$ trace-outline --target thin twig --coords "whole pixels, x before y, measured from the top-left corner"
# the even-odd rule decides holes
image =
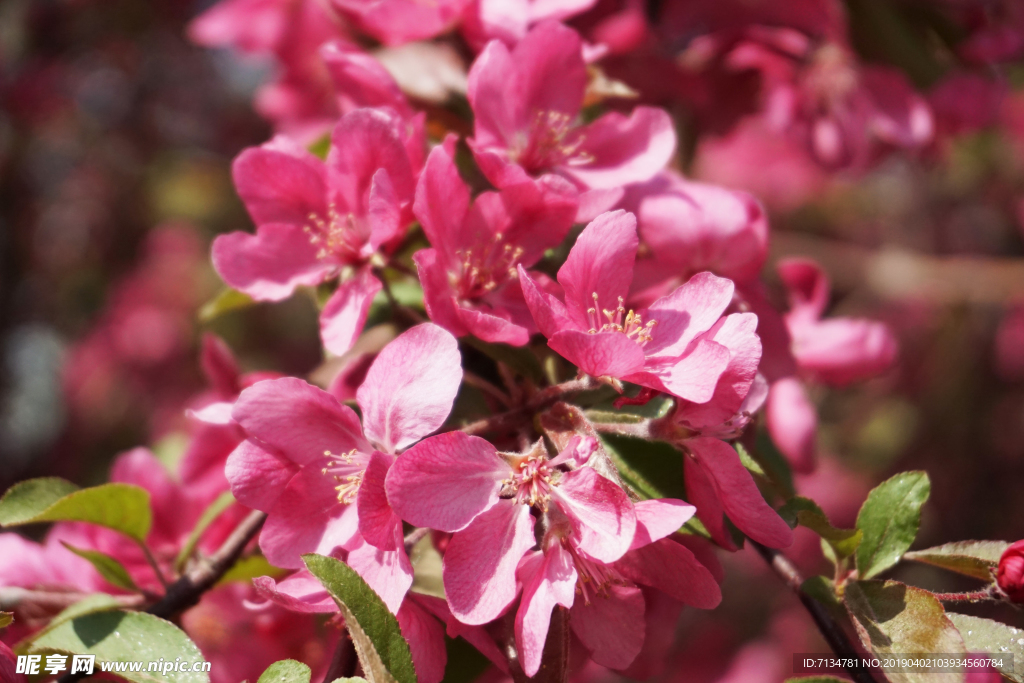
[[[840,625],[835,621],[824,606],[802,590],[803,579],[798,570],[783,554],[753,541],[749,541],[775,572],[797,596],[809,614],[825,640],[831,648],[841,659],[859,663],[861,658]],[[877,683],[868,670],[852,666],[843,667],[856,683]]]
[[[971,602],[994,601],[998,599],[989,588],[971,592],[937,593],[933,593],[934,597],[943,602]]]
[[[512,403],[510,397],[498,387],[484,378],[464,369],[463,372],[463,378],[466,383],[486,393],[501,403],[506,409],[511,407]]]
[[[142,551],[148,564],[150,565],[159,581],[163,587],[165,591],[169,588],[170,584],[161,569],[159,565],[148,546],[143,542],[138,543]]]
[[[619,435],[648,440],[652,438],[651,427],[652,420],[645,420],[632,423],[614,423],[592,422],[595,431],[602,433],[614,434]]]
[[[170,619],[182,611],[197,604],[204,593],[213,587],[238,560],[246,547],[259,531],[266,519],[266,513],[254,510],[238,525],[217,551],[203,561],[197,562],[195,566],[171,585],[164,596],[144,611],[162,618]],[[73,683],[87,676],[81,673],[72,674],[68,673],[58,678],[58,683]]]
[[[10,586],[0,588],[0,611],[30,611],[36,608],[40,611],[51,611],[55,614],[93,594],[77,591],[34,590]],[[126,607],[140,607],[145,601],[144,595],[134,595],[110,596],[120,605]]]
[[[513,431],[524,423],[529,421],[534,413],[554,403],[567,395],[582,392],[596,387],[597,383],[593,378],[587,376],[548,387],[539,391],[527,400],[522,407],[505,412],[496,414],[461,427],[461,431],[471,435],[487,433],[497,433]]]

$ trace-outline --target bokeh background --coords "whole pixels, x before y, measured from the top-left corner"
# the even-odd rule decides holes
[[[206,320],[202,308],[223,289],[209,262],[209,243],[217,233],[251,228],[231,185],[230,162],[242,148],[266,141],[273,128],[252,109],[253,94],[279,67],[270,59],[196,47],[186,36],[187,23],[210,3],[181,0],[5,0],[0,3],[0,489],[27,477],[55,474],[86,485],[104,480],[111,458],[127,448],[148,442],[170,458],[183,441],[181,405],[204,386],[196,354],[203,331],[215,331],[231,345],[245,370],[268,369],[304,376],[321,363],[314,303],[301,295],[281,304],[250,306]],[[820,502],[838,525],[851,525],[868,489],[897,470],[927,469],[933,486],[917,548],[962,539],[1024,538],[1024,70],[1013,58],[968,71],[946,47],[968,38],[977,7],[986,22],[1018,22],[1012,2],[848,1],[850,41],[863,61],[899,67],[930,104],[937,134],[927,147],[874,158],[870,167],[841,171],[824,168],[739,105],[721,113],[684,89],[671,100],[682,125],[679,166],[693,177],[749,190],[765,202],[771,221],[771,254],[765,275],[783,300],[772,263],[788,255],[812,256],[833,279],[832,314],[878,318],[890,325],[901,343],[898,363],[885,376],[845,389],[813,387],[821,418],[819,470],[799,479],[798,489]],[[688,661],[686,680],[781,680],[793,651],[823,651],[798,606],[749,551],[729,559],[724,605],[713,613],[685,613],[676,658]],[[948,575],[919,566],[896,577],[939,591],[968,588]],[[802,531],[793,555],[807,573],[824,568],[815,539]],[[611,60],[608,70],[629,83],[634,65]],[[651,2],[644,9],[653,18],[670,3]],[[576,21],[583,30],[607,4]],[[742,79],[723,85],[744,93]]]

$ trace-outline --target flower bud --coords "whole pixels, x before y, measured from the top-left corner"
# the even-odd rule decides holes
[[[1013,602],[1024,603],[1024,540],[1013,543],[1001,556],[997,572],[997,582],[999,587]]]

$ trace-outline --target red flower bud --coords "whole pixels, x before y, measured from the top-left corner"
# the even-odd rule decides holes
[[[1013,602],[1024,603],[1024,539],[1012,544],[1001,556],[997,572],[997,583],[1000,588]]]

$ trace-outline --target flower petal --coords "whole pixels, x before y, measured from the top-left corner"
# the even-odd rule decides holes
[[[454,135],[448,135],[442,144],[435,147],[429,155],[416,188],[414,207],[414,214],[420,222],[431,245],[440,250],[444,258],[452,258],[461,246],[458,239],[470,204],[469,190],[459,174],[454,162],[455,146],[458,138]]]
[[[677,358],[683,355],[695,339],[712,328],[732,301],[734,290],[732,281],[705,272],[697,274],[670,294],[655,301],[648,310],[645,319],[657,321],[652,341],[647,344],[646,352],[649,356],[671,358]]]
[[[359,530],[364,539],[370,544],[382,550],[392,551],[397,549],[399,544],[395,538],[401,539],[402,525],[401,520],[391,507],[385,489],[385,480],[395,457],[374,450],[364,472],[357,495],[357,504],[359,508]]]
[[[387,452],[394,453],[414,443],[439,428],[448,416],[462,380],[461,356],[455,338],[439,326],[427,323],[409,329],[387,345],[376,358],[357,394],[363,413],[365,434]]]
[[[341,404],[330,394],[297,378],[281,378],[258,382],[241,393],[235,405],[233,416],[250,437],[273,447],[297,464],[302,465],[324,458],[326,450],[338,455],[353,449],[368,453],[371,449],[363,437],[357,415],[349,408]]]
[[[225,467],[225,473],[231,488],[232,493],[239,502],[248,507],[266,512],[272,510],[278,499],[295,473],[299,471],[299,466],[288,459],[262,447],[252,441],[246,440],[239,444],[228,457]]]
[[[614,482],[599,474],[591,467],[583,467],[564,474],[553,490],[553,494],[562,509],[573,524],[576,546],[591,557],[603,562],[611,562],[618,559],[630,548],[636,528],[636,517],[633,506],[624,490]]]
[[[348,554],[346,561],[382,599],[392,613],[397,613],[405,596],[413,582],[413,569],[405,550],[399,539],[397,550],[389,551],[382,550],[365,542],[360,537]]]
[[[565,299],[567,310],[579,329],[586,330],[592,328],[592,322],[588,319],[587,310],[594,307],[603,321],[602,310],[614,311],[618,305],[618,298],[627,296],[632,277],[633,268],[639,242],[636,230],[636,218],[631,214],[619,210],[600,215],[582,231],[563,265],[558,272],[557,280],[565,288]]]
[[[418,683],[439,683],[443,679],[447,660],[447,654],[445,644],[445,630],[443,624],[413,600],[405,600],[396,615],[402,635],[409,644]]]
[[[320,333],[325,349],[338,357],[351,348],[362,332],[373,298],[382,288],[380,281],[369,270],[365,269],[340,285],[327,302],[320,314]]]
[[[645,601],[641,590],[634,586],[623,586],[612,584],[607,587],[607,595],[592,595],[590,600],[576,599],[572,607],[570,623],[573,631],[590,652],[594,662],[608,668],[620,670],[629,666],[642,649],[645,638]]]
[[[689,549],[669,538],[665,538],[629,553],[615,564],[615,568],[628,579],[636,583],[651,586],[686,604],[702,609],[714,609],[721,601],[721,592],[719,586],[711,572],[698,561]]]
[[[580,151],[589,158],[589,162],[564,167],[562,171],[589,188],[597,189],[612,188],[648,180],[664,168],[675,152],[676,138],[672,120],[664,109],[642,106],[636,108],[628,118],[616,112],[606,114],[581,130],[584,140]]]
[[[515,622],[515,635],[518,654],[523,671],[529,676],[534,676],[540,668],[541,658],[549,629],[552,611],[557,603],[567,608],[573,607],[577,574],[571,556],[562,548],[561,544],[555,543],[544,554],[538,553],[525,559],[519,572],[523,585],[523,595]]]
[[[232,163],[232,176],[238,193],[257,226],[275,223],[286,224],[299,229],[309,221],[311,212],[322,217],[326,214],[327,194],[326,176],[323,162],[299,146],[282,137],[278,137],[265,145],[244,150]]]
[[[665,537],[679,530],[685,522],[691,518],[697,509],[693,506],[677,499],[652,499],[638,502],[634,504],[634,508],[637,520],[636,532],[630,549],[636,549]]]
[[[518,277],[525,301],[541,333],[549,338],[560,330],[572,328],[573,324],[567,313],[565,305],[554,296],[543,290],[529,273],[520,265],[517,266]]]
[[[557,332],[548,340],[548,344],[552,349],[577,366],[582,371],[594,377],[606,376],[620,378],[624,378],[642,370],[645,358],[642,348],[633,340],[618,332],[601,332],[594,334],[572,329]]]
[[[307,613],[334,613],[339,610],[333,598],[320,582],[306,570],[301,570],[280,581],[276,581],[270,576],[254,577],[253,584],[257,594],[291,611]]]
[[[498,617],[514,600],[517,592],[515,573],[520,559],[535,543],[533,530],[534,522],[527,506],[516,504],[508,500],[499,500],[494,506],[477,516],[471,524],[453,536],[444,554],[443,577],[446,597],[453,614],[462,622],[473,625],[484,624]]]
[[[817,427],[817,413],[806,394],[802,382],[794,377],[786,377],[772,383],[766,405],[766,421],[772,440],[789,462],[795,471],[805,473],[813,471],[815,463]]]
[[[213,265],[220,276],[228,285],[260,301],[277,301],[287,298],[299,285],[313,286],[325,280],[336,267],[335,263],[318,259],[318,250],[300,226],[277,223],[265,223],[258,226],[256,235],[243,232],[234,232],[216,237],[212,249]]]

